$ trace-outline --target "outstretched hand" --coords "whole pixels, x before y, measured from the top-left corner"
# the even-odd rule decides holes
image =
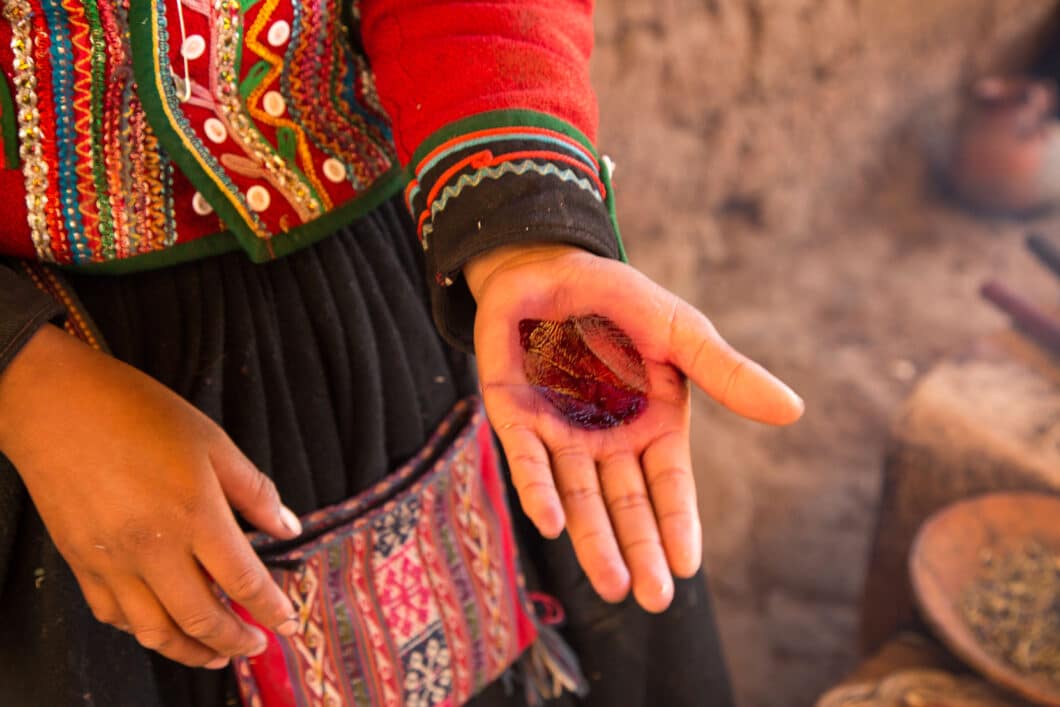
[[[690,380],[731,411],[753,420],[779,425],[795,422],[803,412],[803,401],[777,378],[727,344],[704,315],[630,266],[566,246],[540,245],[499,248],[471,261],[463,270],[478,307],[474,337],[485,408],[503,446],[523,509],[545,537],[557,537],[566,527],[579,561],[596,591],[607,601],[620,601],[632,589],[637,602],[648,611],[663,611],[674,596],[672,576],[689,577],[698,570],[701,559],[701,532],[689,446]],[[526,318],[558,321],[587,314],[604,315],[627,333],[645,361],[650,390],[645,411],[629,423],[607,429],[587,430],[566,419],[526,378],[518,323]]]

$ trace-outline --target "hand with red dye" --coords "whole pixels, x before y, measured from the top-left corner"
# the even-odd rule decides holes
[[[474,339],[486,411],[502,443],[523,509],[545,537],[557,537],[566,527],[579,561],[596,591],[607,601],[621,601],[631,589],[639,605],[650,611],[664,611],[673,597],[673,576],[689,577],[700,568],[702,538],[689,445],[690,380],[731,411],[753,420],[779,425],[795,422],[803,412],[803,401],[783,383],[727,344],[704,315],[630,266],[563,245],[528,245],[499,248],[470,261],[463,270],[477,305]]]

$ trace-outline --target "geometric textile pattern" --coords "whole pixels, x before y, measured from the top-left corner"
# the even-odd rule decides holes
[[[234,660],[244,703],[254,707],[296,706],[305,707],[459,705],[502,674],[537,637],[518,574],[516,553],[493,441],[478,399],[471,398],[457,405],[418,456],[375,486],[348,501],[303,517],[306,541],[294,549],[271,551],[269,539],[257,533],[250,537],[297,610],[300,628],[291,638],[270,634],[267,652],[255,658]],[[243,618],[250,618],[240,606],[232,605]]]

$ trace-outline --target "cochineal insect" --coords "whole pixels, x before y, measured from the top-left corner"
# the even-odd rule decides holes
[[[524,352],[524,370],[529,382],[572,423],[589,430],[612,428],[633,421],[647,408],[649,384],[645,363],[630,337],[615,323],[602,315],[590,314],[570,317],[562,321],[524,319],[519,322],[520,342]]]

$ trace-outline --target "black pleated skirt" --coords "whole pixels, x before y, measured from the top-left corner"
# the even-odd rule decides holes
[[[279,261],[257,266],[237,252],[152,272],[118,276],[73,276],[69,279],[116,356],[161,381],[214,419],[257,466],[274,480],[283,499],[299,515],[356,495],[415,453],[457,400],[476,390],[472,359],[444,345],[431,322],[421,258],[409,217],[396,199],[329,238]],[[95,622],[28,500],[16,491],[0,492],[0,513],[17,514],[8,562],[0,563],[0,705],[24,707],[90,704],[106,707],[216,707],[239,704],[231,673],[188,669],[140,648],[130,636]],[[611,706],[730,705],[731,700],[703,577],[677,582],[674,604],[664,615],[649,616],[631,601],[611,606],[598,599],[578,566],[566,536],[551,542],[538,537],[512,497],[513,518],[528,585],[558,598],[568,618],[561,632],[578,656],[592,690],[585,700],[564,697],[554,703]],[[499,680],[472,701],[477,707],[524,704],[521,691]]]

